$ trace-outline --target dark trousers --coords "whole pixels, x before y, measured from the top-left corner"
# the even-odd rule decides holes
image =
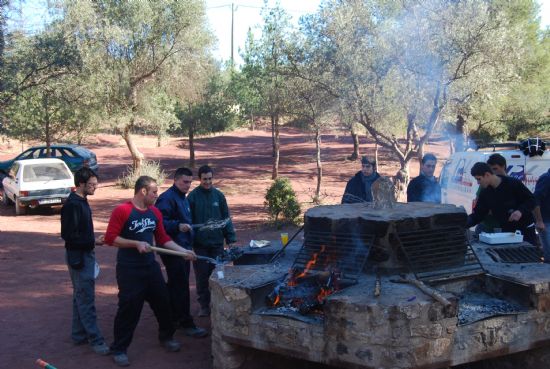
[[[189,286],[190,266],[190,262],[179,256],[161,255],[161,258],[165,267],[167,275],[167,285],[170,299],[170,303],[172,310],[172,317],[175,323],[179,326],[186,327],[190,327],[194,326],[193,318],[190,313],[190,291]]]
[[[198,260],[193,262],[196,281],[196,288],[198,296],[198,301],[202,309],[203,308],[209,308],[210,304],[209,278],[216,266],[203,260]],[[215,259],[223,253],[223,245],[206,248],[194,248],[194,250],[197,255],[210,257]]]
[[[528,242],[533,245],[535,246],[539,246],[540,245],[539,241],[540,241],[536,233],[535,229],[536,229],[534,225],[532,226],[527,228],[523,230],[524,241]]]
[[[159,324],[159,333],[158,337],[161,342],[172,338],[175,330],[171,314],[168,291],[158,263],[155,262],[148,266],[132,267],[117,265],[116,270],[116,276],[119,290],[118,297],[118,308],[115,319],[114,326],[114,341],[110,348],[115,354],[120,353],[125,353],[132,340],[133,334],[138,323],[145,300],[148,302]]]

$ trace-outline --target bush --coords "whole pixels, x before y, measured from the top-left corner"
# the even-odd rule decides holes
[[[166,173],[162,169],[159,162],[149,161],[143,161],[141,167],[137,172],[132,166],[129,166],[123,176],[118,179],[117,184],[126,189],[134,188],[135,183],[140,176],[149,176],[155,179],[160,187],[166,178]]]
[[[265,198],[265,206],[266,206],[271,219],[275,221],[276,225],[279,226],[279,220],[282,214],[282,218],[288,222],[294,223],[298,222],[301,210],[294,191],[288,178],[281,177],[275,180],[267,191]]]

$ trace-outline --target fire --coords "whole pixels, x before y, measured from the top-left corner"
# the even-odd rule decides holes
[[[338,291],[339,289],[340,272],[338,267],[332,264],[337,264],[334,255],[323,254],[327,246],[322,245],[318,251],[312,254],[311,258],[306,263],[303,269],[297,269],[291,268],[285,279],[281,281],[267,297],[268,304],[273,307],[285,307],[297,309],[301,314],[305,314],[309,312],[318,312],[322,311],[322,305],[326,297]]]
[[[325,245],[324,245],[320,248],[322,249],[318,252],[313,254],[312,259],[308,261],[304,270],[304,271],[295,277],[295,280],[301,278],[305,277],[308,272],[317,262],[318,256],[325,251]]]
[[[321,288],[321,289],[320,293],[316,296],[318,302],[320,303],[328,296],[335,292],[336,291],[332,288]]]

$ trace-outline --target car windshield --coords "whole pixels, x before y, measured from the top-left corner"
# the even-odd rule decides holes
[[[23,180],[26,182],[33,182],[53,180],[57,180],[70,179],[71,175],[68,169],[61,163],[48,163],[46,164],[36,164],[26,165],[23,170]]]

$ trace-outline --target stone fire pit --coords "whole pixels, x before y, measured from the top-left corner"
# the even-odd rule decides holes
[[[428,283],[452,303],[446,307],[410,284],[394,283],[397,275],[410,269],[399,249],[397,233],[401,230],[443,228],[453,225],[464,226],[465,210],[449,205],[397,204],[391,209],[375,209],[363,204],[337,206],[323,206],[310,209],[305,216],[305,237],[315,231],[374,234],[375,238],[371,254],[364,269],[354,284],[325,298],[321,316],[303,316],[281,313],[266,305],[266,297],[288,272],[302,245],[301,240],[291,244],[282,257],[273,264],[225,266],[222,280],[214,272],[210,282],[212,293],[212,341],[215,369],[305,367],[294,360],[306,360],[310,368],[315,364],[346,368],[442,368],[531,350],[518,361],[505,360],[500,367],[507,367],[547,368],[550,351],[530,349],[550,345],[550,290],[550,266],[539,263],[498,263],[485,252],[489,245],[473,242],[472,248],[484,270],[480,273]],[[502,300],[514,309],[465,322],[460,316],[466,310],[468,298],[479,295]],[[458,247],[452,255],[465,255],[467,250]],[[377,277],[381,288],[379,297],[374,294]]]

